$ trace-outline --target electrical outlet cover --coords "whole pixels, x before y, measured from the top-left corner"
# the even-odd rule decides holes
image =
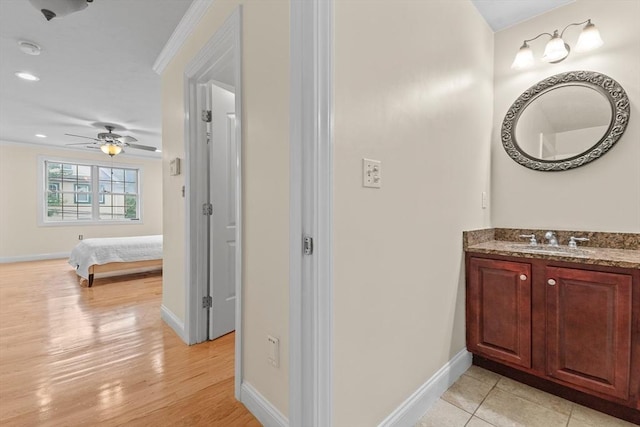
[[[268,348],[268,352],[267,357],[269,363],[274,367],[279,368],[279,339],[269,335],[267,337]]]

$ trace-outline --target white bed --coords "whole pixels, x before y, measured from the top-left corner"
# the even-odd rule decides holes
[[[163,251],[162,246],[162,235],[154,235],[150,236],[143,236],[108,238],[95,238],[82,240],[72,250],[68,263],[75,268],[78,275],[83,278],[88,280],[88,287],[92,287],[94,274],[104,272],[118,271],[133,268],[143,268],[161,267]]]

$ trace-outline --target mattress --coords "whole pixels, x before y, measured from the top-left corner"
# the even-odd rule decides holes
[[[130,262],[161,259],[163,255],[162,242],[163,244],[162,235],[154,235],[150,236],[119,237],[113,238],[95,238],[82,240],[73,248],[68,263],[75,268],[78,275],[88,280],[89,273],[88,270],[91,265],[99,265],[116,262]]]

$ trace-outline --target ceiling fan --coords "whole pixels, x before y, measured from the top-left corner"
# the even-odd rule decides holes
[[[89,148],[99,148],[106,154],[112,157],[122,152],[124,147],[128,148],[139,149],[153,152],[157,151],[156,147],[137,144],[133,143],[138,141],[136,138],[129,136],[123,136],[113,133],[115,127],[110,125],[105,125],[107,132],[98,133],[97,138],[71,134],[66,134],[64,135],[93,140],[94,141],[87,146]],[[88,143],[72,143],[67,145],[85,145]]]

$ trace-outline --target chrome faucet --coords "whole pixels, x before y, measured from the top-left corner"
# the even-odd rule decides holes
[[[571,236],[568,245],[568,247],[572,249],[576,249],[578,247],[576,242],[585,242],[590,240],[587,238],[581,237],[577,237]]]
[[[551,246],[555,247],[559,246],[557,238],[554,232],[550,231],[549,231],[545,233],[544,238],[548,241],[548,245]]]

